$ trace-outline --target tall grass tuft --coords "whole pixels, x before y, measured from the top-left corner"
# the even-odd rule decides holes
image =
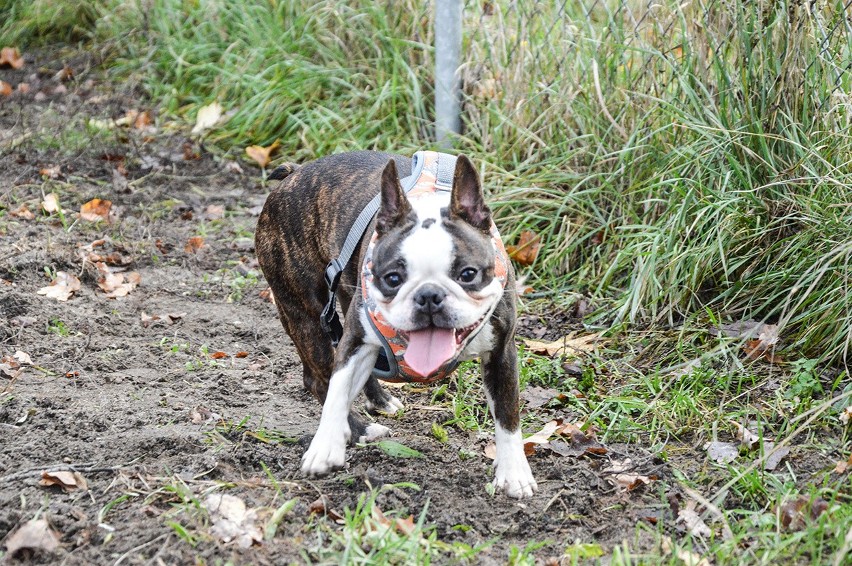
[[[803,353],[837,362],[851,359],[852,299],[849,292],[852,245],[852,72],[852,8],[841,0],[812,2],[708,0],[690,2],[622,0],[523,2],[469,0],[465,7],[464,130],[456,148],[480,159],[504,235],[510,240],[526,228],[542,235],[543,249],[530,271],[535,286],[588,293],[599,308],[593,316],[606,323],[673,324],[711,312],[714,319],[762,319],[782,324],[786,342]],[[307,159],[333,152],[366,148],[404,152],[432,145],[432,7],[429,3],[322,0],[139,0],[133,3],[88,0],[97,8],[92,37],[115,42],[119,76],[140,81],[168,114],[191,120],[199,107],[216,99],[233,115],[211,135],[225,147],[280,141],[286,159]]]

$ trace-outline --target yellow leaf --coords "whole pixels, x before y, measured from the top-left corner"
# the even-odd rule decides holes
[[[246,154],[263,168],[265,168],[269,163],[271,159],[271,154],[279,147],[280,143],[277,141],[267,147],[258,146],[258,145],[251,146],[246,148]]]
[[[196,123],[192,130],[192,134],[197,134],[205,130],[213,127],[221,118],[223,110],[222,106],[218,102],[214,102],[199,109],[196,119]]]

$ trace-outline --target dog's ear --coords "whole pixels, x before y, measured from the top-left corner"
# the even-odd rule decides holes
[[[450,219],[460,219],[470,224],[483,232],[489,232],[491,225],[491,212],[485,202],[479,177],[475,168],[469,159],[464,155],[458,155],[454,175],[451,198]]]
[[[380,236],[386,233],[407,216],[412,213],[412,209],[400,183],[395,162],[391,158],[383,171],[381,179],[381,204],[377,215],[376,226],[376,232]]]

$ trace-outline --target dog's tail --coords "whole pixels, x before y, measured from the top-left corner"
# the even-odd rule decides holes
[[[300,167],[299,164],[286,162],[278,166],[269,174],[268,179],[273,180],[282,180],[290,175]]]

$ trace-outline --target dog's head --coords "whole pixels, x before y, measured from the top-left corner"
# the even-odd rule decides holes
[[[503,294],[503,284],[495,275],[495,252],[490,233],[492,223],[490,210],[485,203],[478,175],[472,163],[464,156],[458,156],[451,191],[430,193],[409,201],[402,189],[394,162],[390,161],[383,172],[381,183],[381,203],[376,222],[377,237],[372,257],[372,279],[366,290],[387,323],[408,337],[406,362],[425,376],[456,354],[457,348],[493,309]]]

